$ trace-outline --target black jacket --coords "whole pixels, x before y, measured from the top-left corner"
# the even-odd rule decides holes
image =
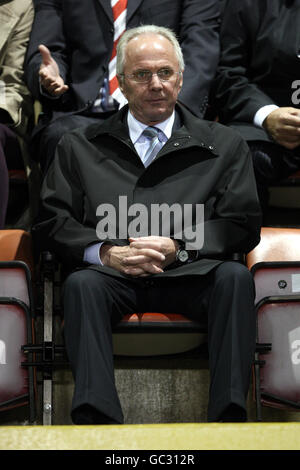
[[[77,130],[65,135],[58,145],[56,157],[49,170],[42,188],[42,208],[43,220],[35,228],[35,241],[43,244],[42,248],[54,251],[68,268],[82,267],[84,251],[87,246],[100,241],[96,234],[96,226],[100,219],[96,212],[99,205],[106,203],[118,209],[120,196],[127,196],[127,207],[136,203],[143,204],[151,213],[151,204],[197,204],[204,204],[204,244],[200,252],[200,259],[188,265],[168,270],[156,276],[198,275],[206,273],[235,252],[249,252],[260,240],[260,211],[250,153],[247,145],[236,132],[219,124],[198,119],[181,106],[176,107],[182,126],[175,131],[149,167],[145,169],[129,137],[126,118],[127,106],[100,125],[92,125],[85,129]],[[113,244],[123,245],[128,244],[126,237],[110,240]],[[122,275],[110,268],[98,266],[94,268],[116,275]],[[116,217],[116,233],[119,234],[120,222]],[[170,236],[173,229],[171,224]]]

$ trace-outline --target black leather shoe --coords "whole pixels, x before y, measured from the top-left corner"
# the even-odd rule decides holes
[[[118,424],[111,418],[105,415],[100,412],[95,408],[88,404],[84,404],[73,410],[71,414],[72,420],[74,424],[79,425],[105,424]]]
[[[247,414],[245,410],[241,407],[235,404],[230,404],[221,415],[219,422],[246,422],[247,420]]]

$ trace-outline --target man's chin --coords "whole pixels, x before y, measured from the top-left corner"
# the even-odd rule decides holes
[[[144,118],[148,118],[146,119],[150,122],[157,122],[157,123],[165,121],[167,118],[171,116],[172,112],[173,111],[165,108],[161,108],[163,109],[155,109],[148,113],[145,112],[144,114]]]
[[[162,107],[155,106],[155,107],[151,106],[150,108],[148,104],[145,104],[143,110],[131,109],[131,111],[135,118],[139,121],[145,124],[150,125],[154,125],[155,123],[159,123],[164,121],[169,117],[170,117],[174,109],[166,108],[166,106]]]

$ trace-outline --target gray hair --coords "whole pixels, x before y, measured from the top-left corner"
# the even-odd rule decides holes
[[[170,41],[174,48],[175,54],[178,60],[180,71],[184,71],[184,60],[181,48],[176,36],[174,32],[170,29],[165,27],[154,25],[143,25],[138,27],[126,30],[119,40],[117,47],[117,55],[116,72],[118,76],[122,75],[124,68],[126,48],[130,40],[140,35],[155,34],[163,36]]]

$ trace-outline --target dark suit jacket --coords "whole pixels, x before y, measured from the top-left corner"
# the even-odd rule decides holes
[[[299,108],[299,102],[293,102],[292,98],[296,91],[292,86],[293,82],[300,79],[300,4],[300,0],[228,0],[225,6],[220,36],[221,46],[221,56],[213,91],[216,107],[221,122],[235,126],[247,140],[269,140],[266,132],[252,124],[256,111],[263,106],[270,104],[275,104],[279,106],[290,106]]]
[[[45,112],[53,112],[53,118],[64,112],[77,112],[90,106],[96,98],[106,73],[112,50],[114,29],[112,11],[109,0],[35,0],[35,18],[25,64],[26,81],[34,97],[42,102]],[[127,15],[127,29],[144,24],[154,24],[169,27],[177,33],[183,52],[186,65],[183,88],[180,95],[181,102],[197,115],[202,116],[205,112],[209,88],[215,73],[219,57],[219,0],[128,0]],[[59,66],[61,75],[71,90],[59,99],[46,98],[40,94],[38,72],[41,62],[41,58],[37,48],[42,43],[48,47]]]
[[[200,259],[188,265],[167,270],[157,276],[197,275],[206,273],[235,252],[248,252],[258,243],[260,234],[260,211],[249,148],[236,132],[217,123],[213,123],[196,118],[182,106],[176,106],[183,126],[173,132],[171,137],[148,168],[145,169],[129,137],[127,125],[127,106],[100,125],[96,124],[65,135],[58,145],[56,158],[50,167],[42,188],[42,208],[43,220],[34,229],[36,243],[44,243],[41,249],[49,249],[57,254],[66,266],[73,268],[83,266],[84,251],[87,246],[100,241],[95,233],[100,217],[96,213],[99,205],[105,203],[119,209],[119,196],[127,196],[127,208],[136,203],[144,204],[151,214],[151,204],[176,204],[204,204],[204,245],[200,252]],[[128,244],[125,232],[125,239],[117,236],[111,243],[122,245]],[[96,266],[101,270],[113,275],[121,275],[111,268]],[[115,233],[119,233],[120,224],[117,216]],[[169,235],[173,235],[172,223]]]

